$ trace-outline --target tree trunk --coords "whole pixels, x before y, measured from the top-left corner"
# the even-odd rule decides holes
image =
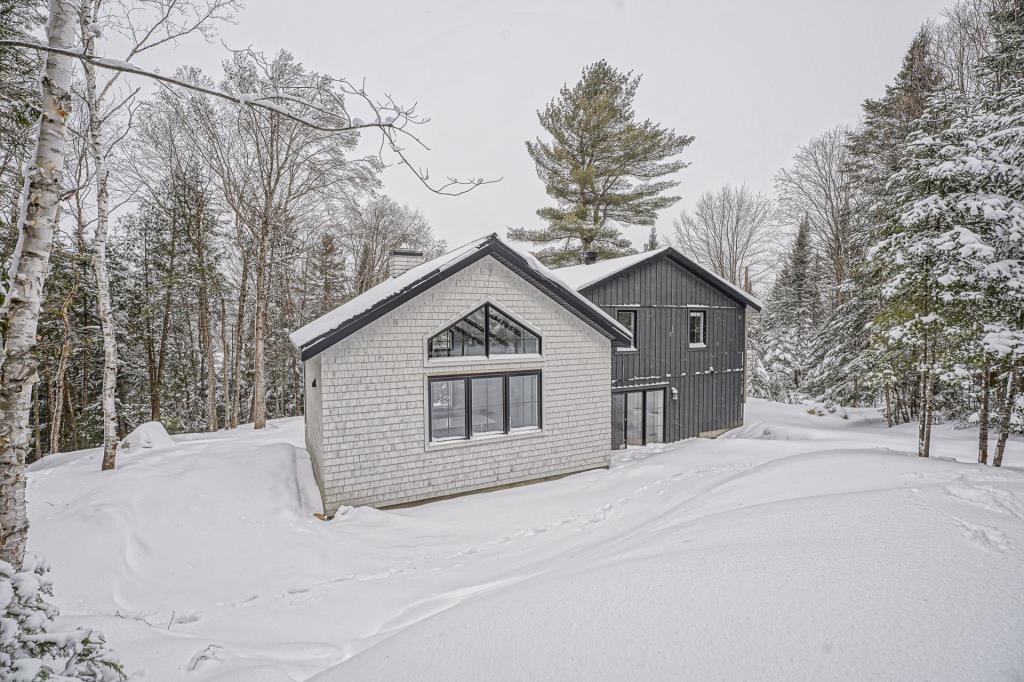
[[[203,348],[204,360],[206,367],[206,403],[207,431],[214,432],[218,430],[217,404],[216,399],[217,377],[214,359],[215,357],[211,318],[209,311],[209,302],[208,293],[205,283],[200,283],[199,301],[200,307],[199,314],[200,342]]]
[[[223,409],[225,429],[229,428],[230,410],[230,388],[228,371],[230,359],[227,326],[227,320],[226,303],[222,294],[220,297],[220,324],[221,334],[222,370],[220,380],[220,385],[222,386],[223,402]]]
[[[238,427],[241,404],[241,358],[244,346],[245,330],[245,310],[247,299],[249,261],[248,254],[242,245],[241,251],[242,259],[242,267],[235,332],[232,375],[231,406],[231,421],[230,428],[234,429]]]
[[[165,371],[173,298],[176,291],[175,284],[175,263],[178,228],[178,220],[172,215],[169,245],[168,264],[168,272],[163,304],[163,314],[161,324],[160,343],[157,360],[155,383],[151,390],[151,421],[161,421],[161,408],[162,384]]]
[[[66,119],[70,111],[71,58],[48,52],[41,81],[41,110],[36,145],[26,169],[26,180],[19,211],[17,245],[11,259],[8,291],[2,310],[5,334],[0,379],[0,559],[20,569],[23,561],[28,528],[25,494],[26,431],[30,382],[36,375],[37,360],[34,355],[39,317],[61,190]],[[73,48],[76,5],[70,0],[50,0],[47,39],[49,46],[64,49]]]
[[[70,436],[71,446],[72,450],[80,450],[77,426],[77,422],[74,404],[71,397],[69,384],[65,384],[65,403],[67,407],[68,425],[67,431]]]
[[[989,362],[985,361],[982,368],[982,386],[981,399],[979,411],[978,463],[987,465],[988,459],[989,423],[991,382]]]
[[[1000,432],[997,440],[993,463],[994,467],[1001,467],[1006,443],[1008,439],[1011,426],[1011,421],[1017,393],[1017,374],[1018,362],[1014,359],[1007,381],[1000,418]]]
[[[63,416],[65,405],[66,383],[67,369],[71,351],[71,324],[69,309],[77,289],[77,284],[68,295],[61,309],[61,315],[64,328],[62,344],[55,381],[55,388],[51,398],[53,402],[51,418],[49,453],[60,453],[60,437],[63,424]]]
[[[32,409],[33,415],[34,445],[34,452],[29,462],[38,461],[42,456],[41,429],[39,392],[41,387],[41,382],[37,381],[33,386],[32,395],[33,405]]]
[[[925,426],[925,420],[926,410],[922,408],[918,412],[918,446],[917,450],[918,456],[925,457],[924,450]],[[918,393],[922,398],[922,404],[925,393],[926,376],[927,378],[926,370],[922,368],[920,372],[918,383]]]
[[[265,384],[265,337],[268,297],[268,254],[270,225],[263,224],[257,249],[256,276],[256,298],[254,340],[253,408],[252,410],[254,429],[263,429],[266,423]]]
[[[102,147],[102,124],[95,66],[83,61],[88,112],[89,145],[94,167],[96,191],[96,218],[93,245],[93,266],[97,284],[97,305],[101,326],[104,355],[101,398],[103,433],[103,447],[102,470],[109,470],[115,467],[118,438],[116,402],[117,360],[116,338],[110,293],[109,276],[107,270],[106,250],[109,222],[109,202],[108,171],[105,152]],[[87,2],[80,16],[85,55],[93,55],[95,51],[95,39],[90,27],[93,20],[92,8]]]
[[[885,385],[884,395],[885,401],[885,412],[888,428],[892,428],[894,422],[893,418],[892,397],[892,388],[890,382],[887,381]]]
[[[923,449],[921,456],[926,457],[930,457],[930,446],[934,416],[934,378],[929,370],[926,380],[926,387],[925,402],[923,408],[925,415]]]
[[[923,351],[920,385],[921,404],[919,411],[919,428],[918,457],[929,457],[932,420],[933,411],[932,406],[934,396],[933,391],[933,382],[930,364],[929,345],[927,339]]]

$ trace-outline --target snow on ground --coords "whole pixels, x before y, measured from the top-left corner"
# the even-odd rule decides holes
[[[975,432],[936,427],[933,460],[912,456],[916,435],[912,424],[889,430],[872,410],[851,410],[848,418],[811,416],[799,407],[752,401],[744,427],[719,438],[624,451],[610,471],[588,472],[556,481],[392,511],[355,508],[329,522],[316,521],[317,493],[302,442],[302,419],[274,421],[267,430],[181,436],[123,453],[115,472],[100,472],[97,449],[48,457],[29,469],[30,548],[44,553],[53,563],[57,602],[68,621],[102,628],[137,679],[256,682],[370,680],[870,679],[933,680],[1024,679],[1024,441],[1012,440],[1004,471],[973,464]]]

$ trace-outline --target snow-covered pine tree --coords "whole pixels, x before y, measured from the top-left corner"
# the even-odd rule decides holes
[[[946,338],[958,331],[954,311],[940,293],[939,286],[944,270],[942,262],[949,251],[939,247],[949,232],[956,229],[958,220],[946,200],[957,191],[955,183],[943,180],[934,173],[946,160],[944,150],[951,139],[945,132],[969,104],[962,98],[947,92],[939,92],[931,97],[925,113],[920,120],[920,130],[911,135],[904,147],[902,166],[889,183],[892,199],[899,208],[899,216],[880,230],[880,241],[870,253],[881,279],[885,307],[876,320],[875,348],[884,356],[893,352],[913,355],[918,384],[918,456],[929,456],[931,429],[935,416],[936,384],[941,374],[950,369],[952,347]]]
[[[933,240],[938,254],[935,285],[959,336],[964,339],[956,358],[960,375],[973,371],[983,385],[992,381],[991,369],[996,372],[999,400],[999,432],[992,464],[1001,465],[1003,450],[1014,420],[1020,388],[1020,367],[1024,352],[1024,4],[1017,2],[995,3],[990,16],[995,47],[981,62],[977,81],[983,86],[980,95],[966,102],[966,111],[933,140],[935,162],[923,168],[933,190],[910,207],[910,212],[948,227]],[[979,460],[986,456],[979,441]]]
[[[596,251],[601,259],[632,253],[631,243],[621,235],[620,226],[653,225],[658,211],[676,203],[680,197],[665,194],[679,183],[666,178],[688,165],[676,157],[694,140],[649,120],[637,121],[632,105],[642,76],[617,70],[603,59],[584,68],[580,81],[571,88],[566,84],[538,116],[542,126],[553,139],[527,141],[526,146],[549,196],[555,203],[536,212],[548,225],[539,229],[513,228],[508,231],[508,238],[543,246],[536,254],[545,264],[557,266],[581,263],[584,251]]]
[[[54,594],[47,562],[34,554],[25,554],[21,570],[0,559],[0,679],[22,682],[113,682],[126,679],[123,667],[118,658],[107,646],[102,632],[80,627],[70,630],[60,630],[54,625],[59,610],[46,599]]]
[[[858,199],[859,210],[851,216],[854,224],[848,247],[851,263],[846,279],[838,287],[837,304],[826,311],[819,333],[815,335],[807,389],[820,400],[845,404],[870,404],[880,396],[885,400],[887,418],[890,424],[907,420],[916,382],[913,372],[907,372],[901,355],[882,351],[871,344],[871,325],[883,308],[879,277],[874,265],[862,257],[883,226],[895,220],[899,207],[887,190],[888,179],[899,170],[904,143],[916,127],[928,97],[939,87],[940,78],[928,59],[931,39],[929,28],[922,28],[914,37],[898,73],[881,98],[865,100],[862,106],[864,117],[860,127],[849,135],[849,170]]]
[[[751,379],[754,393],[775,400],[795,402],[803,397],[810,357],[810,349],[821,317],[821,299],[820,286],[811,239],[809,222],[801,222],[784,266],[773,286],[759,321],[757,340],[761,347],[761,354]]]

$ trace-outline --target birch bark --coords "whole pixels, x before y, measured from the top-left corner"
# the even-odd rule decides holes
[[[66,121],[71,109],[70,85],[72,65],[70,57],[48,52],[41,80],[41,112],[35,148],[30,159],[19,211],[17,244],[11,260],[6,295],[0,314],[6,326],[0,372],[0,558],[20,569],[24,557],[28,526],[25,498],[25,470],[28,413],[31,385],[36,376],[37,361],[34,355],[39,314],[52,244],[61,189]],[[49,0],[47,40],[50,47],[72,49],[74,41],[74,21],[78,7],[74,0]]]

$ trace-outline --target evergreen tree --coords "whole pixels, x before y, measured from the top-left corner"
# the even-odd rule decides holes
[[[758,337],[762,350],[759,363],[752,378],[752,384],[756,394],[776,400],[796,401],[804,395],[805,376],[809,365],[809,353],[821,313],[821,289],[811,242],[810,227],[806,220],[801,223],[786,262],[774,284],[759,322],[761,326]]]
[[[939,75],[929,59],[931,37],[927,28],[922,28],[914,37],[898,73],[881,98],[865,100],[862,106],[864,122],[849,137],[850,172],[854,180],[860,210],[852,217],[859,223],[849,250],[854,256],[847,279],[839,286],[838,304],[827,311],[811,348],[812,361],[806,389],[817,398],[832,403],[856,404],[869,403],[880,393],[887,397],[889,420],[899,422],[907,411],[906,398],[910,398],[915,390],[915,376],[904,364],[905,356],[873,347],[871,341],[872,322],[884,311],[877,265],[861,257],[879,237],[884,227],[896,219],[900,207],[887,187],[890,177],[900,169],[908,136],[916,130],[928,99],[941,85]]]
[[[644,249],[646,251],[653,251],[657,249],[661,246],[658,234],[656,228],[652,226],[646,243]]]
[[[649,120],[637,121],[632,105],[642,76],[621,72],[602,60],[584,68],[580,81],[571,88],[566,84],[538,116],[542,126],[551,136],[550,142],[539,139],[525,143],[539,175],[555,205],[539,209],[537,213],[548,225],[541,229],[510,228],[509,238],[544,246],[536,255],[547,264],[556,266],[582,262],[583,252],[596,251],[601,259],[633,252],[629,241],[620,232],[622,226],[653,225],[659,211],[674,204],[680,197],[665,194],[679,183],[665,178],[687,166],[686,162],[673,158],[694,140]]]

